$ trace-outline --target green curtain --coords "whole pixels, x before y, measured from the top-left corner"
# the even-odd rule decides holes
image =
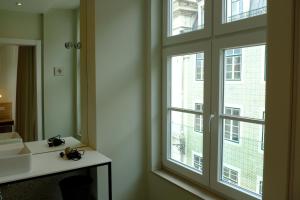
[[[37,140],[37,105],[36,82],[36,78],[35,47],[31,46],[19,46],[18,60],[17,81],[16,109],[16,132],[18,132],[23,139],[24,142],[34,141]]]

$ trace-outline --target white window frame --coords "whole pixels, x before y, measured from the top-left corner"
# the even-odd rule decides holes
[[[170,35],[170,29],[169,31],[170,25],[170,20],[172,16],[171,14],[172,10],[167,8],[170,8],[171,6],[169,2],[171,1],[167,0],[164,0],[163,3],[163,11],[164,9],[163,16],[163,46],[169,46],[169,45],[181,43],[196,40],[210,37],[212,32],[212,1],[210,0],[205,0],[205,6],[204,11],[205,9],[204,18],[204,28],[199,30],[189,32],[177,35],[171,36]]]
[[[171,99],[170,100],[171,94],[171,72],[170,74],[171,66],[171,61],[170,57],[173,56],[192,53],[200,52],[204,52],[204,66],[211,66],[211,45],[210,41],[202,41],[200,42],[192,43],[190,44],[178,45],[166,48],[163,51],[163,87],[162,94],[163,104],[162,108],[163,120],[163,144],[162,153],[163,151],[162,162],[164,167],[181,175],[188,178],[193,181],[200,184],[205,185],[209,185],[209,172],[210,138],[208,133],[209,129],[208,123],[209,119],[210,107],[210,94],[211,88],[209,80],[211,72],[209,67],[204,67],[204,75],[205,73],[204,82],[204,93],[203,112],[191,111],[187,109],[175,109],[175,111],[185,110],[185,113],[197,114],[201,114],[203,117],[203,165],[202,174],[183,165],[177,162],[171,160],[170,144],[171,138],[170,127],[171,121],[170,117]]]
[[[241,200],[247,200],[260,199],[261,196],[253,193],[242,190],[240,191],[236,188],[230,185],[227,185],[220,181],[222,176],[222,161],[221,157],[222,153],[222,132],[223,124],[222,120],[225,119],[223,112],[223,88],[222,84],[223,78],[223,70],[224,54],[222,53],[224,49],[242,47],[253,46],[257,45],[266,44],[266,32],[263,30],[253,30],[248,32],[232,35],[230,35],[215,39],[213,42],[213,53],[212,55],[213,59],[212,80],[212,86],[213,90],[212,95],[212,112],[215,117],[212,123],[212,131],[211,133],[212,141],[211,145],[218,148],[211,148],[211,157],[210,186],[215,189],[236,199]],[[242,122],[247,122],[251,123],[264,124],[264,120],[245,118],[247,117],[232,117],[238,119]]]
[[[214,34],[216,35],[220,35],[228,33],[236,32],[255,28],[264,27],[267,25],[267,18],[266,14],[256,16],[228,23],[223,23],[225,20],[226,14],[226,10],[225,0],[216,0],[218,1],[214,1]]]
[[[261,15],[237,21],[230,23],[222,24],[223,16],[222,12],[218,12],[218,6],[223,6],[222,1],[215,1],[214,6],[214,12],[216,17],[214,17],[214,33],[212,34],[211,21],[207,24],[206,20],[212,20],[208,15],[212,15],[211,1],[206,0],[205,23],[205,28],[201,30],[168,37],[168,18],[169,12],[166,12],[169,0],[163,2],[164,11],[163,22],[163,55],[162,104],[163,127],[162,148],[162,163],[164,168],[184,177],[192,181],[209,187],[213,190],[217,191],[238,200],[252,200],[261,198],[258,195],[238,190],[223,183],[219,182],[220,172],[221,167],[219,167],[221,143],[219,139],[220,131],[223,127],[220,115],[223,111],[220,111],[219,100],[219,94],[220,84],[219,79],[223,80],[223,72],[220,74],[219,67],[224,61],[224,55],[222,55],[220,49],[235,48],[258,45],[266,43],[265,31],[266,21],[266,15]],[[205,52],[205,67],[205,86],[204,88],[205,94],[212,94],[210,95],[205,95],[204,105],[204,128],[203,141],[204,145],[203,154],[203,175],[197,174],[192,170],[179,163],[167,159],[170,157],[170,144],[166,141],[170,141],[170,118],[169,114],[170,96],[168,92],[170,91],[170,72],[170,63],[168,57],[173,56],[190,53],[201,52],[206,46],[213,50],[210,56],[209,51]],[[264,124],[264,120],[258,120],[254,119],[256,123]],[[211,113],[216,116],[210,124]],[[254,122],[252,119],[247,119],[246,122]],[[227,33],[235,32],[234,36]],[[214,146],[214,148],[209,149],[209,145]],[[211,78],[211,82],[207,81],[208,77]],[[176,109],[178,111],[187,109]],[[210,135],[204,133],[212,133]],[[203,43],[203,45],[198,44]]]

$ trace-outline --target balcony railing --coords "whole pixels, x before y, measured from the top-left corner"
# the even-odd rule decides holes
[[[267,7],[261,7],[263,8],[254,9],[256,10],[251,10],[247,12],[245,12],[235,15],[227,17],[227,22],[231,22],[252,17],[264,14],[267,12]]]

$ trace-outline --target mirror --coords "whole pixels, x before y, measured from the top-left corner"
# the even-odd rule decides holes
[[[11,132],[17,132],[25,142],[47,139],[59,135],[63,137],[74,136],[72,137],[79,138],[81,134],[80,101],[80,0],[30,0],[17,2],[9,0],[0,0],[0,111],[0,134]]]

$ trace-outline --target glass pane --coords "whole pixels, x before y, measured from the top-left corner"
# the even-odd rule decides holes
[[[175,161],[179,162],[187,167],[191,168],[202,174],[202,168],[203,162],[202,164],[203,146],[203,134],[194,131],[195,129],[194,124],[195,114],[190,114],[173,111],[171,113],[171,159]],[[200,157],[200,160],[197,164],[196,157]],[[203,127],[203,121],[200,121],[200,126]]]
[[[172,36],[181,34],[205,28],[204,27],[204,19],[205,1],[203,0],[169,0],[171,5],[171,12],[170,17],[171,15],[170,24],[170,28],[169,26],[170,34],[168,35]]]
[[[267,0],[224,0],[225,2],[225,8],[226,8],[225,12],[226,14],[225,23],[236,21],[256,16],[264,14],[267,12]]]
[[[263,177],[263,159],[264,153],[261,149],[261,141],[262,125],[247,123],[239,121],[240,126],[239,133],[239,142],[238,144],[232,141],[227,140],[225,130],[223,133],[224,136],[222,148],[222,167],[221,165],[222,174],[220,178],[220,181],[226,184],[258,194],[259,194],[259,184],[258,177]],[[233,134],[233,141],[237,135]],[[226,120],[223,121],[226,123]]]
[[[265,45],[261,45],[259,46],[247,47],[241,48],[240,47],[241,51],[239,55],[231,55],[231,57],[239,56],[241,60],[241,63],[239,67],[235,66],[235,67],[231,69],[235,71],[227,71],[228,65],[224,68],[224,93],[223,97],[224,103],[224,114],[237,115],[250,118],[261,119],[263,118],[262,113],[265,109],[265,82],[264,78],[265,70]],[[226,107],[233,107],[237,109],[230,113],[225,110]],[[226,52],[231,50],[225,50],[223,55],[226,55]],[[229,56],[225,56],[225,58]]]
[[[183,108],[186,109],[195,110],[195,103],[203,104],[204,87],[204,83],[203,79],[196,79],[194,78],[199,72],[197,69],[197,54],[201,54],[201,57],[204,58],[204,52],[198,53],[175,56],[171,58],[171,107]],[[204,65],[201,72],[203,74],[199,77],[203,77],[204,69]],[[204,111],[202,109],[197,111]]]

